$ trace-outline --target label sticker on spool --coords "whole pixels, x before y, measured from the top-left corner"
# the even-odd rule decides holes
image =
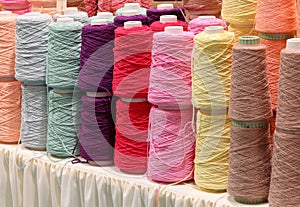
[[[287,39],[292,38],[295,36],[295,33],[283,34],[274,34],[260,33],[259,36],[260,38],[270,40],[283,40]]]
[[[232,120],[232,125],[237,127],[246,128],[261,128],[265,127],[269,125],[269,122],[267,121],[242,121]]]

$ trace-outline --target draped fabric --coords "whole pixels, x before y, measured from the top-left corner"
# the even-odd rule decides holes
[[[30,151],[21,146],[0,144],[0,206],[3,207],[102,207],[233,207],[240,206],[251,207],[251,205],[246,205],[238,204],[226,193],[216,194],[204,192],[197,189],[193,183],[170,186],[161,185],[148,180],[144,175],[136,176],[125,174],[119,171],[114,167],[95,167],[84,164],[72,164],[70,159],[64,160],[54,158],[48,159],[46,152]],[[268,207],[267,203],[262,205],[255,205],[255,207]]]

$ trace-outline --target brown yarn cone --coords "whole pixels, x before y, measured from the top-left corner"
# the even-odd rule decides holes
[[[231,83],[230,100],[229,115],[232,119],[237,120],[247,121],[262,120],[267,120],[272,117],[269,87],[266,65],[266,46],[257,44],[255,45],[246,45],[238,44],[233,47],[233,59],[232,72]]]
[[[280,74],[278,98],[278,104],[276,126],[277,128],[290,131],[300,131],[300,72],[299,68],[300,62],[300,51],[289,51],[285,49],[281,51],[281,63]]]
[[[300,164],[299,160],[300,154],[300,135],[292,134],[286,134],[276,130],[275,134],[274,147],[273,161],[272,166],[272,172],[270,190],[269,201],[272,207],[300,207]]]
[[[231,129],[230,155],[228,192],[239,202],[252,204],[264,202],[267,200],[269,190],[271,167],[271,153],[269,145],[269,130],[270,130],[268,122],[263,128],[243,128],[235,126],[233,121]]]

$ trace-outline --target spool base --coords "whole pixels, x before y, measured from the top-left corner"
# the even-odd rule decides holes
[[[113,165],[113,161],[88,161],[89,166],[90,165],[99,167],[100,165],[100,167],[109,166]]]
[[[268,198],[265,198],[253,200],[249,200],[245,198],[238,197],[234,197],[234,200],[239,203],[246,204],[259,204],[264,203],[268,201]]]
[[[38,151],[46,151],[46,147],[40,148],[36,147],[32,147],[26,146],[23,144],[24,147],[29,150]]]
[[[146,173],[146,170],[133,171],[129,171],[120,169],[120,171],[121,171],[127,174],[141,175]]]

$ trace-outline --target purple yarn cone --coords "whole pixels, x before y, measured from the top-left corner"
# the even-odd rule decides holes
[[[85,91],[96,92],[105,92],[112,93],[113,64],[114,66],[114,54],[113,50],[114,46],[114,31],[116,27],[112,24],[107,25],[101,25],[97,26],[87,25],[82,28],[82,38],[80,70],[78,78],[78,86],[81,90]]]
[[[150,25],[148,17],[144,15],[137,15],[133,16],[119,16],[115,17],[114,22],[114,23],[117,27],[121,27],[124,26],[124,22],[131,21],[141,21],[143,25],[149,26]]]
[[[159,21],[161,15],[176,15],[178,19],[179,20],[184,22],[186,21],[183,14],[182,13],[183,11],[184,13],[184,8],[178,7],[177,6],[172,9],[169,9],[159,10],[156,8],[151,8],[147,10],[147,15],[149,19],[150,24],[151,24],[156,21]],[[182,9],[182,12],[181,11]]]
[[[80,151],[80,155],[85,159],[89,161],[106,161],[112,161],[113,157],[115,138],[115,127],[111,112],[111,105],[112,97],[95,98],[84,96],[82,96],[81,126],[79,132],[79,138],[81,145]]]

